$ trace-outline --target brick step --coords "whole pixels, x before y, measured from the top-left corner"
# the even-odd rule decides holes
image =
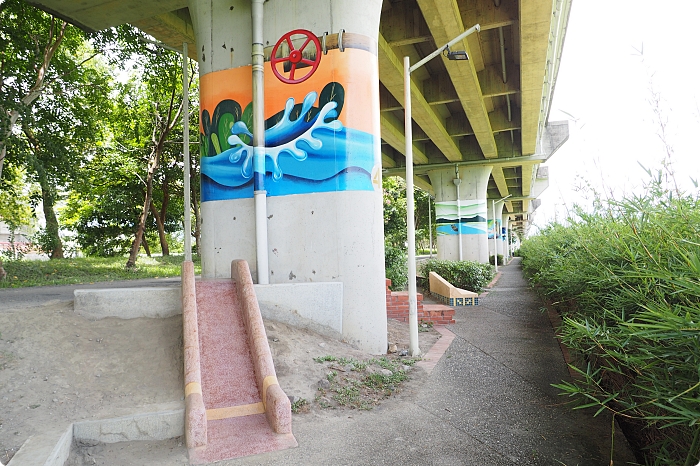
[[[441,304],[423,304],[423,294],[417,293],[417,314],[419,321],[427,322],[431,322],[435,325],[440,325],[455,324],[454,317],[455,311],[451,307]],[[398,292],[393,292],[388,289],[392,282],[386,279],[386,297],[387,317],[404,322],[408,321],[409,306],[408,301],[408,292],[404,291]]]

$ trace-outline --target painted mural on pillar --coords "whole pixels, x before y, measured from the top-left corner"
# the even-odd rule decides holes
[[[342,52],[333,49],[323,57],[314,73],[302,82],[290,84],[278,80],[272,72],[268,61],[265,65],[265,188],[269,196],[357,190],[366,191],[380,189],[381,167],[379,147],[380,135],[376,133],[370,106],[378,104],[377,74],[376,67],[366,66],[369,51],[346,49]],[[252,198],[254,174],[252,136],[252,70],[250,66],[208,73],[201,78],[201,144],[202,201]]]
[[[459,213],[456,199],[455,201],[439,201],[435,202],[437,230],[437,235],[458,235],[460,231],[464,235],[478,235],[487,233],[487,205],[486,200],[460,200]]]
[[[497,220],[496,222],[496,226],[494,228],[494,220],[489,218],[488,223],[488,237],[489,239],[493,239],[495,234],[495,232],[499,231],[501,227],[501,220]],[[500,239],[500,234],[499,237]]]

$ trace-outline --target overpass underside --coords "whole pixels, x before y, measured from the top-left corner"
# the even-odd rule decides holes
[[[442,258],[488,261],[488,235],[503,242],[506,228],[524,229],[540,194],[547,185],[547,172],[542,165],[568,137],[567,123],[547,123],[571,0],[265,0],[262,24],[263,64],[251,66],[253,35],[252,7],[263,0],[121,0],[31,0],[36,5],[89,31],[129,23],[178,50],[186,41],[190,58],[198,60],[200,76],[200,147],[202,179],[202,271],[204,278],[229,276],[231,259],[247,259],[254,274],[269,268],[269,283],[343,282],[343,336],[365,350],[382,354],[386,349],[386,329],[381,176],[405,176],[403,56],[415,63],[477,23],[481,30],[450,49],[467,52],[468,60],[453,61],[442,55],[410,74],[415,184],[435,196],[438,227],[438,247]],[[253,105],[253,73],[263,68],[264,105]],[[252,133],[264,123],[266,146],[256,146]],[[265,199],[267,212],[255,222],[259,197]],[[270,254],[263,264],[256,248]],[[265,228],[267,244],[256,235]]]

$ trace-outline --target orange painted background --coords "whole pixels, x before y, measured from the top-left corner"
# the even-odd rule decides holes
[[[322,56],[318,68],[310,78],[300,84],[287,84],[280,81],[273,73],[269,62],[265,62],[265,115],[266,119],[283,110],[287,99],[291,97],[295,99],[295,103],[301,103],[306,95],[312,91],[320,93],[324,86],[333,81],[340,83],[345,89],[345,101],[339,119],[344,126],[374,134],[379,113],[378,91],[377,56],[363,50],[346,48],[344,52],[335,49]],[[252,99],[252,65],[213,72],[200,76],[200,114],[205,109],[212,115],[217,104],[223,100],[230,99],[237,101],[243,109]]]

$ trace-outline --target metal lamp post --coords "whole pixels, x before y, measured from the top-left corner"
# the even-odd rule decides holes
[[[411,356],[421,355],[418,343],[417,298],[416,279],[415,246],[414,191],[413,176],[412,130],[411,95],[411,83],[410,74],[447,49],[448,53],[448,59],[455,60],[469,60],[466,52],[461,51],[449,52],[449,48],[471,34],[480,30],[481,25],[477,24],[436,50],[411,67],[409,56],[404,56],[404,92],[405,126],[406,184],[407,212],[408,268],[409,298],[409,325],[410,333],[409,352]]]

